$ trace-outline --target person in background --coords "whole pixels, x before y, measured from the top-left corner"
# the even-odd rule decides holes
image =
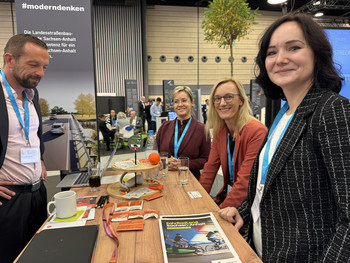
[[[141,117],[137,117],[137,115],[136,111],[131,111],[130,116],[130,126],[133,126],[134,128],[134,134],[140,134],[142,131],[142,121]]]
[[[207,118],[207,113],[209,106],[209,99],[207,99],[206,98],[205,103],[202,107],[202,112],[203,120],[204,124],[206,124]]]
[[[117,117],[114,109],[110,110],[110,114],[106,116],[105,120],[107,128],[110,130],[110,135],[108,135],[112,138],[114,138],[115,130],[116,132],[117,121]]]
[[[338,94],[342,88],[341,78],[334,65],[331,46],[323,29],[311,16],[300,13],[292,13],[276,20],[266,31],[260,41],[257,58],[258,74],[256,81],[263,89],[266,96],[272,99],[286,99],[286,102],[276,117],[253,166],[247,199],[238,208],[228,207],[220,211],[220,215],[225,219],[235,224],[238,229],[244,224],[249,225],[249,239],[263,262],[350,262],[350,208],[349,204],[350,174],[350,101]]]
[[[112,109],[111,111],[110,109],[110,113],[107,117],[106,115],[106,120],[107,128],[111,129],[112,128],[116,127],[117,125],[117,117],[115,112],[116,111]]]
[[[174,240],[176,245],[177,243],[178,247],[184,247],[182,248],[186,247],[189,242],[189,241],[182,237],[181,233],[176,233],[176,237],[175,235]]]
[[[118,112],[117,117],[117,127],[116,131],[114,135],[114,140],[117,146],[118,144],[118,139],[121,137],[123,137],[123,134],[121,133],[122,129],[126,126],[129,126],[130,123],[126,116],[127,115],[123,112]]]
[[[98,117],[98,126],[99,132],[100,130],[103,136],[103,139],[106,144],[106,151],[110,151],[110,139],[111,129],[107,128],[106,122],[106,118],[104,114],[99,114]]]
[[[192,115],[192,109],[194,105],[193,93],[189,87],[185,86],[179,86],[174,89],[172,97],[175,113],[177,114],[177,118],[171,121],[164,121],[157,133],[156,139],[159,152],[168,152],[170,156],[168,163],[168,170],[178,170],[178,157],[189,157],[189,169],[198,180],[200,176],[200,170],[203,169],[204,164],[207,162],[210,150],[210,139],[207,138],[204,131],[204,125],[196,120]]]
[[[18,34],[9,39],[4,50],[4,65],[1,71],[0,82],[0,184],[0,262],[13,262],[22,250],[45,221],[47,217],[46,207],[47,203],[46,189],[42,180],[47,181],[47,172],[42,158],[44,151],[44,146],[42,138],[42,120],[38,99],[38,92],[36,87],[43,77],[48,66],[50,58],[47,45],[36,37],[26,34]]]
[[[211,129],[213,129],[213,140],[208,161],[205,165],[200,180],[200,182],[209,194],[220,166],[222,167],[223,179],[223,186],[216,196],[216,203],[222,208],[229,206],[238,206],[247,196],[249,178],[252,165],[265,136],[266,132],[265,126],[251,115],[252,113],[248,99],[240,82],[234,78],[224,78],[217,83],[213,88],[210,95],[210,104],[208,114],[208,120],[206,124],[206,130],[208,137]]]
[[[151,130],[152,124],[151,125],[152,117],[150,111],[150,109],[153,103],[153,100],[151,99],[150,98],[146,104],[145,109],[145,114],[147,122],[147,130]]]
[[[123,112],[118,112],[117,117],[117,131],[119,131],[126,126],[130,125],[129,124],[129,120],[127,118],[125,113]]]
[[[159,97],[157,97],[155,104],[152,105],[150,109],[151,118],[152,118],[151,124],[151,128],[156,134],[156,121],[157,117],[160,117],[162,112],[161,98]]]
[[[145,131],[145,126],[146,116],[145,109],[146,105],[145,102],[145,98],[143,95],[138,103],[138,107],[139,117],[141,118],[142,122],[142,131]]]

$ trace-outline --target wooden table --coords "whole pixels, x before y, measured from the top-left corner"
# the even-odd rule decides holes
[[[150,201],[144,201],[143,209],[158,209],[161,216],[162,215],[195,214],[212,212],[215,216],[223,230],[238,254],[242,262],[262,262],[241,236],[232,224],[222,219],[217,213],[219,208],[195,178],[192,174],[190,177],[189,184],[184,186],[177,184],[177,172],[169,171],[169,176],[165,178],[161,178],[161,182],[164,184],[163,197]],[[163,262],[163,258],[158,220],[154,218],[145,220],[144,231],[117,232],[120,242],[118,253],[118,263],[127,263],[131,262],[138,263],[157,263]],[[115,245],[114,241],[105,234],[102,222],[102,209],[96,209],[95,220],[88,221],[87,225],[96,224],[100,224],[100,229],[97,247],[95,262],[100,263],[110,262],[109,261]],[[103,185],[100,192],[90,193],[88,187],[70,189],[76,191],[77,196],[101,195],[105,195],[107,186]],[[203,198],[191,199],[187,192],[190,191],[199,191]],[[109,198],[111,202],[115,202],[126,201],[126,199]]]

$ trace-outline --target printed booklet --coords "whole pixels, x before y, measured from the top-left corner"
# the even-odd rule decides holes
[[[188,215],[179,215],[161,216],[159,222],[162,245],[163,255],[165,263],[180,263],[184,262],[209,263],[237,263],[241,262],[238,255],[221,228],[215,217],[212,213],[204,213],[206,214]]]

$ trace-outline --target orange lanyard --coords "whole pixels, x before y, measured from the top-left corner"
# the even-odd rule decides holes
[[[113,227],[111,222],[115,208],[115,207],[114,203],[108,203],[108,204],[104,206],[102,218],[103,222],[104,229],[106,234],[116,242],[116,246],[113,252],[112,256],[110,260],[110,263],[115,263],[117,259],[119,242],[119,239]],[[112,207],[107,220],[105,212],[106,209]]]

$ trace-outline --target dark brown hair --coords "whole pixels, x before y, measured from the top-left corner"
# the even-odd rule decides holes
[[[285,98],[285,96],[281,88],[272,82],[269,77],[265,65],[265,60],[267,55],[267,51],[270,41],[272,35],[277,28],[284,23],[292,21],[297,22],[300,26],[307,43],[313,51],[315,60],[314,71],[314,86],[318,88],[328,89],[338,93],[341,91],[343,77],[342,79],[334,65],[333,59],[332,57],[333,53],[331,45],[325,33],[321,27],[310,15],[299,13],[292,13],[284,16],[275,21],[272,25],[268,27],[259,43],[259,51],[256,60],[256,81],[263,89],[266,96],[272,99]]]
[[[7,53],[11,53],[15,60],[16,60],[22,55],[24,51],[23,47],[24,47],[26,43],[31,43],[40,47],[46,50],[48,50],[48,48],[45,42],[44,42],[38,38],[28,34],[18,34],[13,36],[8,40],[8,41],[4,49],[4,54]]]

